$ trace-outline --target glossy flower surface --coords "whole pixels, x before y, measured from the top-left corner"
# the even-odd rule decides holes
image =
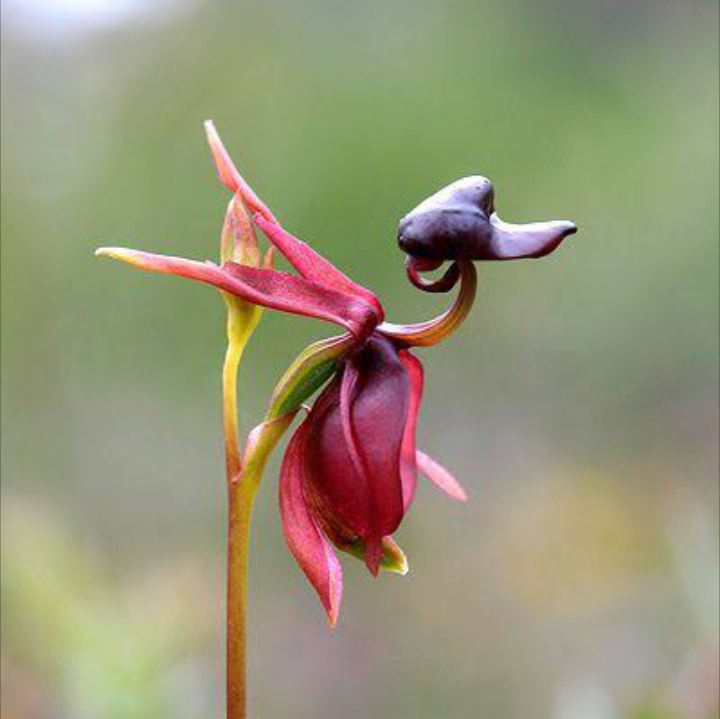
[[[345,360],[333,380],[320,395],[309,414],[296,432],[287,451],[281,474],[280,499],[283,527],[289,547],[319,594],[333,625],[339,611],[341,588],[341,569],[329,541],[342,550],[362,555],[371,573],[377,575],[385,554],[389,564],[396,555],[397,549],[389,537],[399,526],[415,495],[417,470],[420,465],[430,478],[455,499],[465,500],[466,496],[459,484],[437,464],[416,452],[415,434],[423,387],[423,366],[408,350],[399,350],[394,342],[380,333],[375,333]]]
[[[566,221],[554,221],[523,224],[513,224],[502,221],[495,211],[493,184],[486,177],[470,176],[456,181],[426,199],[400,221],[398,232],[398,241],[401,248],[411,256],[427,260],[501,260],[543,257],[553,251],[568,236],[577,232],[576,224]]]

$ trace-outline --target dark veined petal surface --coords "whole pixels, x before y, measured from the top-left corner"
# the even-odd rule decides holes
[[[366,344],[347,360],[341,377],[327,387],[311,412],[312,430],[308,439],[306,460],[308,481],[312,484],[318,508],[327,522],[334,524],[344,532],[364,540],[366,549],[365,558],[369,569],[376,575],[382,553],[381,544],[383,537],[392,534],[403,518],[404,508],[400,462],[401,450],[410,402],[410,383],[405,369],[392,342],[379,335],[373,335]]]

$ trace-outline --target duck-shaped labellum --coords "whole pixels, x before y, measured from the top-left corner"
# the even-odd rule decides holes
[[[523,224],[509,224],[500,219],[494,208],[494,191],[491,181],[481,176],[470,176],[456,181],[426,199],[401,220],[398,229],[398,242],[401,249],[413,258],[429,261],[474,260],[501,260],[542,257],[550,253],[568,236],[578,231],[576,225],[568,221],[553,221]]]

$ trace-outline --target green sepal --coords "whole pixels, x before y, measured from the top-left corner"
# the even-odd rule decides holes
[[[351,335],[347,334],[319,341],[306,348],[290,366],[278,383],[272,396],[266,418],[270,420],[298,410],[306,400],[332,377],[338,367],[341,357],[351,349],[355,341]]]

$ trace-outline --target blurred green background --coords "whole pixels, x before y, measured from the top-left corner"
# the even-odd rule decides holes
[[[214,292],[174,278],[152,276],[92,257],[97,244],[119,244],[215,260],[227,193],[216,180],[200,123],[212,117],[239,166],[286,225],[380,295],[393,321],[414,321],[435,314],[449,299],[421,295],[407,284],[393,236],[399,217],[442,185],[469,173],[493,178],[500,214],[509,221],[573,218],[581,230],[547,261],[482,266],[479,302],[460,334],[423,356],[428,378],[419,439],[470,488],[471,503],[458,507],[425,485],[397,537],[411,559],[410,575],[372,580],[360,565],[345,559],[345,601],[339,628],[329,634],[317,599],[285,548],[277,513],[277,457],[269,468],[257,512],[252,565],[251,716],[259,718],[706,719],[717,716],[718,531],[718,5],[710,0],[415,2],[88,0],[3,0],[2,35],[2,719],[196,719],[222,716],[224,499],[219,373],[224,347],[224,310]],[[258,421],[278,374],[307,342],[333,331],[320,323],[266,313],[243,366],[241,389],[246,421]]]

